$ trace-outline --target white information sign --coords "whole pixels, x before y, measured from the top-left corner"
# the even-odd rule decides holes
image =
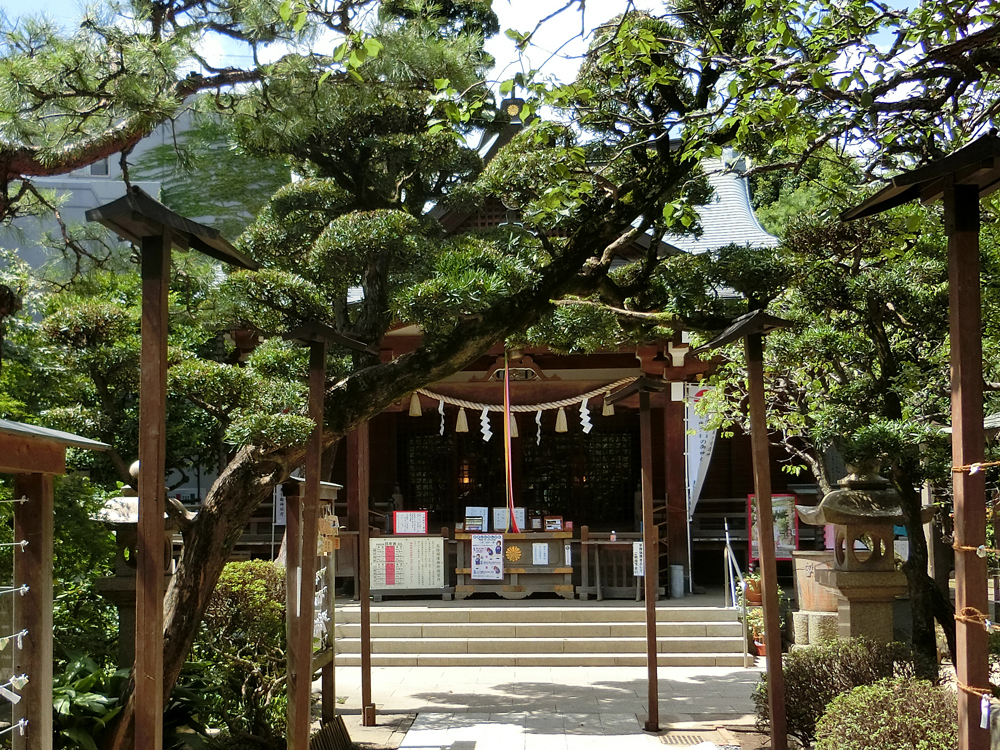
[[[374,538],[370,540],[370,584],[372,589],[429,589],[442,588],[444,584],[444,539],[440,537],[409,537],[405,538]]]
[[[428,529],[428,511],[393,511],[393,518],[394,534],[426,534]]]
[[[498,532],[513,531],[513,525],[508,530],[509,518],[509,511],[507,507],[492,508],[493,527],[493,531]],[[526,515],[524,507],[514,507],[514,517],[519,531],[525,531],[526,527]]]
[[[572,560],[571,543],[567,542],[564,547],[564,551],[565,565],[568,567],[572,566]]]
[[[644,544],[640,541],[633,541],[632,546],[633,574],[636,577],[644,577]]]
[[[503,580],[503,539],[501,534],[473,534],[471,541],[471,578],[479,580]]]
[[[274,525],[286,525],[287,521],[286,514],[286,500],[281,485],[276,485],[274,489],[273,501],[274,503]]]
[[[534,542],[532,545],[532,559],[533,565],[549,565],[549,547],[548,542]]]

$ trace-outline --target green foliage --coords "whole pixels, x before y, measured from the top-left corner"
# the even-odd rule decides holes
[[[53,675],[54,748],[70,750],[98,750],[100,738],[109,723],[120,711],[118,697],[129,675],[129,670],[125,669],[113,672],[107,672],[88,656],[82,653],[71,653],[64,670]]]
[[[807,745],[814,740],[817,723],[832,700],[860,685],[869,685],[886,678],[912,676],[913,669],[908,650],[900,643],[884,645],[862,638],[850,638],[795,650],[782,656],[785,688],[786,722],[788,733]],[[762,677],[753,693],[758,727],[765,731],[769,724],[769,713],[766,675]]]
[[[954,750],[957,746],[957,709],[955,693],[947,688],[911,678],[894,678],[858,687],[833,699],[816,726],[816,750],[838,750],[845,747],[854,750]]]
[[[244,738],[251,737],[255,747],[283,748],[285,721],[285,642],[284,569],[269,562],[259,560],[227,564],[209,604],[200,634],[192,652],[200,675],[198,679],[207,704],[200,717],[206,725],[223,728],[232,737]]]

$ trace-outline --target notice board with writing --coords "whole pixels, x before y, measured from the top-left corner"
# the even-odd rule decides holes
[[[370,584],[372,589],[432,589],[444,587],[444,537],[384,537],[370,539]]]

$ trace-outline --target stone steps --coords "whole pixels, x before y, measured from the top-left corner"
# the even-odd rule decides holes
[[[534,606],[527,604],[500,607],[453,604],[445,606],[408,606],[374,605],[371,610],[372,664],[376,666],[638,666],[646,664],[645,611],[642,606]],[[735,611],[712,607],[670,607],[661,605],[656,609],[658,663],[662,666],[743,666],[744,639]],[[338,607],[336,625],[338,665],[349,666],[360,664],[360,608],[357,604]]]

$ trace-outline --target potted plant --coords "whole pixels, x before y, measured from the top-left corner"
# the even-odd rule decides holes
[[[759,572],[748,573],[744,578],[747,606],[757,606],[761,605],[762,601],[761,576]]]
[[[758,606],[754,606],[747,609],[746,620],[747,629],[759,656],[766,656],[766,651],[764,639],[764,619],[763,608]]]

